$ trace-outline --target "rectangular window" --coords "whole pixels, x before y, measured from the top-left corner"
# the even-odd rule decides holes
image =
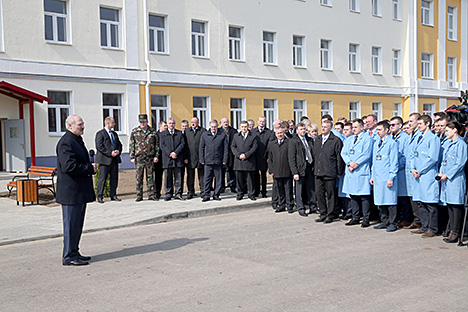
[[[204,128],[208,128],[209,126],[209,122],[211,117],[210,114],[210,98],[208,97],[200,97],[194,96],[193,99],[193,117],[197,117],[199,119],[200,125],[200,126]]]
[[[321,69],[326,69],[331,70],[332,68],[332,58],[331,41],[329,40],[323,40],[323,38],[320,42],[320,61]]]
[[[359,12],[360,10],[360,0],[349,0],[349,10],[353,12]]]
[[[328,114],[328,115],[333,116],[333,102],[331,101],[321,101],[321,116]]]
[[[48,125],[49,133],[54,134],[63,134],[66,130],[66,119],[70,114],[70,92],[58,91],[47,91],[47,97],[52,100],[48,103]]]
[[[152,94],[151,97],[151,111],[152,125],[156,130],[158,127],[158,125],[160,121],[167,121],[170,116],[170,99],[168,95],[160,95]]]
[[[229,59],[232,60],[239,60],[239,61],[244,59],[243,54],[244,49],[243,36],[243,28],[237,27],[229,26]]]
[[[392,61],[393,73],[394,76],[401,76],[401,50],[393,50],[393,57]]]
[[[421,22],[423,25],[427,25],[432,26],[433,24],[433,3],[432,1],[422,0],[421,5]]]
[[[307,115],[306,110],[306,101],[304,100],[294,100],[294,118],[295,124],[299,123],[301,119],[302,116],[306,116]]]
[[[293,66],[301,67],[305,67],[305,38],[301,36],[293,36]]]
[[[240,122],[245,119],[245,99],[243,98],[231,98],[230,101],[230,114],[231,124],[233,128],[239,129],[240,125]]]
[[[392,1],[393,7],[393,19],[396,20],[401,20],[401,15],[400,0],[394,0]]]
[[[360,102],[358,101],[350,101],[349,104],[349,117],[350,121],[360,117],[361,113],[360,112]]]
[[[104,118],[108,116],[113,117],[115,122],[114,130],[118,132],[122,130],[122,94],[107,93],[103,93],[103,116]]]
[[[371,0],[372,8],[372,15],[377,16],[381,16],[382,12],[381,11],[381,0]]]
[[[357,44],[349,44],[349,71],[352,72],[360,72],[360,46]]]
[[[380,74],[382,73],[381,58],[381,48],[379,47],[372,47],[372,73],[375,74]]]
[[[455,87],[456,85],[457,80],[456,67],[456,58],[454,57],[448,57],[447,60],[447,80],[450,88],[451,87]]]
[[[427,78],[432,79],[433,77],[433,54],[427,53],[422,53],[421,64],[421,74],[422,78]]]
[[[263,32],[263,62],[266,64],[276,64],[276,33],[268,32]]]
[[[66,1],[52,0],[44,0],[45,35],[45,39],[50,42],[60,43],[64,43],[68,42],[68,22],[67,3]]]
[[[168,53],[167,46],[167,36],[166,21],[166,17],[162,16],[154,15],[149,15],[149,48],[151,52],[158,53]]]
[[[264,115],[266,118],[266,126],[271,129],[273,129],[273,123],[276,118],[277,120],[277,110],[278,112],[277,105],[277,100],[275,99],[264,99]]]
[[[402,103],[394,103],[394,108],[392,112],[392,117],[399,116],[401,117],[402,115]]]
[[[380,102],[373,102],[372,105],[372,115],[373,113],[377,117],[379,121],[382,120],[382,103]]]
[[[434,117],[435,109],[435,103],[424,103],[423,106],[423,113],[424,115],[428,115],[432,118]]]
[[[447,10],[447,39],[456,41],[457,39],[457,8],[455,7],[449,6]]]
[[[332,6],[332,0],[320,0],[320,4],[323,5],[328,6]]]
[[[119,10],[115,9],[106,8],[100,7],[100,23],[101,45],[102,47],[111,48],[120,48],[120,21],[119,14],[120,16]]]
[[[192,56],[203,57],[208,57],[207,52],[207,46],[208,42],[207,37],[207,23],[205,22],[192,21]]]

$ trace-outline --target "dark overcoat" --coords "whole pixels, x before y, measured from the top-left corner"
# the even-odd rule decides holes
[[[227,135],[229,148],[229,158],[227,163],[227,167],[233,167],[234,163],[234,155],[231,150],[231,147],[233,138],[238,132],[236,129],[230,126],[229,125],[228,129],[225,129],[221,127],[217,130],[223,132]]]
[[[199,127],[195,130],[191,127],[187,129],[186,128],[185,133],[187,141],[186,154],[187,152],[186,158],[188,161],[187,168],[200,168],[201,164],[199,160],[199,151],[200,141],[203,133],[207,131],[203,128]]]
[[[298,174],[300,176],[305,176],[306,172],[306,165],[305,148],[297,132],[292,138],[288,139],[290,141],[288,151],[289,164],[292,175]],[[312,139],[306,135],[305,137],[309,146],[311,154],[313,158],[312,152],[314,143]],[[312,161],[312,166],[314,163]]]
[[[96,157],[96,163],[104,165],[111,165],[113,156],[112,158],[113,147],[112,142],[108,133],[106,129],[102,129],[97,132],[95,137]],[[119,152],[119,155],[115,157],[118,163],[121,163],[121,158],[120,156],[122,152],[122,145],[118,135],[114,130],[113,132],[114,140],[116,148]]]
[[[221,131],[217,131],[215,136],[212,135],[211,131],[205,131],[202,135],[200,140],[199,151],[199,157],[200,163],[204,163],[206,165],[223,165],[223,163],[227,163],[230,151],[227,137],[225,133]]]
[[[322,146],[322,135],[320,135],[316,138],[315,143],[313,147],[313,151],[315,164],[314,173],[315,176],[329,179],[333,179],[338,176],[343,174],[345,167],[344,162],[341,157],[341,152],[343,145],[341,139],[336,136],[331,132],[326,142]]]
[[[174,133],[172,136],[168,130],[161,132],[160,137],[160,144],[162,163],[163,168],[165,169],[169,168],[184,167],[184,157],[183,153],[185,145],[185,140],[182,131],[174,129]],[[177,155],[177,159],[172,159],[169,155],[174,151]]]
[[[275,178],[287,178],[292,176],[289,164],[288,151],[289,144],[291,140],[284,137],[282,144],[279,144],[278,140],[270,141],[269,145],[269,149],[268,162],[269,171],[273,176]]]
[[[258,138],[249,131],[245,141],[241,133],[236,133],[233,137],[231,148],[231,150],[235,157],[234,161],[234,165],[233,169],[239,171],[256,171],[256,154],[258,143],[257,144]],[[245,160],[238,159],[241,154],[245,154],[246,158]]]
[[[56,201],[61,204],[66,205],[78,205],[87,203],[95,200],[95,195],[93,187],[93,181],[92,177],[94,173],[94,169],[90,161],[88,151],[81,136],[78,136],[67,130],[56,145],[57,163],[57,182]]]
[[[272,132],[271,130],[265,127],[263,129],[261,133],[258,128],[259,127],[257,127],[252,130],[252,134],[258,136],[258,142],[257,140],[258,145],[257,152],[256,151],[257,170],[266,171],[268,168],[268,164],[266,159],[266,155],[268,143],[270,141]]]

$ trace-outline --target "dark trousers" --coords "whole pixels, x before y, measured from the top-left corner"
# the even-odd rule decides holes
[[[370,195],[350,195],[351,199],[350,201],[350,205],[352,210],[352,216],[353,220],[359,220],[360,216],[360,211],[362,211],[363,219],[365,221],[369,221],[370,215]]]
[[[448,209],[449,223],[449,229],[454,232],[461,235],[461,230],[463,222],[464,214],[464,205],[456,205],[448,204],[447,209]]]
[[[338,216],[337,207],[336,179],[332,179],[321,177],[315,176],[315,183],[317,200],[320,214],[321,217],[327,217],[332,219]]]
[[[449,221],[448,206],[446,206],[438,205],[438,227],[440,232],[441,232],[445,231],[448,227],[449,225]]]
[[[168,168],[164,169],[165,177],[165,190],[166,196],[170,198],[173,194],[177,196],[178,195],[182,195],[182,173],[184,169],[185,171],[185,167],[177,167],[175,168]]]
[[[203,196],[203,198],[210,198],[210,194],[212,189],[213,179],[214,178],[215,185],[214,190],[214,197],[219,197],[221,192],[222,182],[221,184],[222,178],[222,167],[224,166],[218,165],[205,165],[204,170],[204,186],[201,190],[201,196]]]
[[[397,226],[398,223],[397,218],[397,206],[395,205],[381,205],[383,206],[378,206],[378,207],[380,211],[380,217],[382,224],[387,225],[392,225],[390,224]]]
[[[154,187],[155,195],[159,198],[161,195],[161,191],[163,183],[162,182],[163,173],[164,171],[162,167],[161,160],[159,160],[159,162],[154,165],[154,172],[155,180]]]
[[[258,197],[260,193],[264,196],[266,196],[267,192],[266,188],[267,182],[267,170],[257,170],[255,171],[254,172],[254,180],[255,192],[255,196]]]
[[[293,187],[292,178],[290,177],[286,177],[288,178],[274,178],[275,181],[277,185],[278,203],[279,208],[283,209],[286,208],[289,210],[293,210],[294,206]]]
[[[412,200],[412,197],[411,199],[411,203],[412,211],[414,219],[413,218],[413,223],[421,224],[420,216],[419,211],[419,207],[418,202]]]
[[[236,178],[237,176],[236,183],[238,188],[237,191],[237,196],[240,197],[245,196],[243,195],[248,194],[248,197],[254,197],[253,173],[255,171],[236,171]]]
[[[103,192],[106,180],[108,175],[110,175],[110,196],[111,198],[115,196],[116,196],[116,191],[118,184],[118,163],[117,161],[114,157],[110,165],[106,165],[100,164],[99,175],[97,189],[97,197],[103,197]]]
[[[83,228],[86,209],[86,204],[81,204],[77,205],[62,205],[63,229],[63,254],[62,263],[67,263],[73,260],[77,260],[79,255],[79,244],[82,233]]]
[[[236,173],[233,168],[234,167],[223,166],[222,177],[223,177],[222,182],[222,189],[223,191],[226,187],[230,187],[231,189],[235,189],[236,187]],[[227,184],[226,182],[227,179]]]
[[[399,196],[398,199],[398,213],[400,221],[402,221],[411,222],[413,213],[412,212],[411,198],[408,196]]]
[[[306,170],[304,176],[300,176],[299,179],[295,181],[295,194],[296,204],[297,210],[305,210],[305,205],[309,203],[309,197],[311,201],[314,194],[314,178],[311,165],[306,165]]]
[[[272,205],[276,206],[278,203],[278,192],[276,179],[273,180],[272,193],[272,201],[271,199]],[[294,192],[294,188],[292,188],[293,190]]]
[[[424,231],[430,230],[435,233],[439,232],[438,231],[438,204],[436,203],[428,203],[418,202],[419,210],[419,215],[422,227],[420,228]]]
[[[197,171],[200,193],[203,194],[204,190],[204,168],[202,167],[200,168],[187,168],[187,182],[188,194],[190,194],[194,195],[195,193],[195,170]]]
[[[352,216],[352,212],[350,206],[350,199],[347,197],[338,197],[338,202],[339,210],[337,211],[341,211],[342,215],[351,217]]]

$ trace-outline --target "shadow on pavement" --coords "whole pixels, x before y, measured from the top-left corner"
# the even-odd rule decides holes
[[[158,251],[166,251],[181,248],[190,244],[197,242],[208,240],[210,238],[197,238],[193,239],[185,238],[178,238],[165,241],[158,243],[148,245],[138,246],[127,248],[121,250],[92,256],[92,263],[96,262],[119,258],[131,256],[145,254]]]

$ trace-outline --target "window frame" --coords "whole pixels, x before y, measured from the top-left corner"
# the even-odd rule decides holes
[[[299,68],[306,68],[306,41],[305,36],[295,35],[293,35],[293,66]],[[301,43],[300,45],[296,44],[294,44],[294,40],[295,38],[299,38],[301,39]],[[301,64],[297,64],[297,59],[299,59]],[[300,51],[300,57],[298,58],[298,51]]]
[[[293,112],[294,120],[295,124],[299,123],[302,116],[307,116],[307,100],[299,100],[295,99],[294,101],[293,99]],[[302,108],[298,109],[295,108],[296,101],[297,102],[302,104]]]
[[[201,127],[207,129],[209,128],[209,123],[211,119],[211,97],[209,96],[193,96],[192,99],[192,108],[193,112],[192,116],[198,118]],[[197,109],[194,105],[195,101],[195,97],[196,98],[204,99],[206,107],[199,108],[198,106]],[[205,113],[205,117],[204,121],[201,116],[204,111]]]
[[[102,108],[103,116],[102,121],[106,117],[108,117],[104,115],[104,110],[107,109],[109,110],[109,116],[113,118],[116,122],[117,127],[117,131],[114,126],[114,131],[119,134],[123,134],[125,133],[124,128],[124,122],[125,118],[124,113],[124,108],[125,94],[121,92],[114,92],[110,91],[112,92],[102,92]],[[104,102],[104,96],[108,94],[111,95],[118,95],[119,97],[119,105],[105,105]],[[119,111],[119,116],[116,121],[115,115],[115,111]]]
[[[332,0],[320,0],[320,4],[323,6],[330,7],[332,7]]]
[[[455,57],[447,57],[447,81],[449,88],[457,88],[458,77],[457,72],[457,58]],[[452,67],[452,77],[450,77],[449,72],[449,67]],[[449,64],[449,59],[450,59],[454,60],[452,64]]]
[[[191,21],[191,54],[193,58],[198,58],[207,59],[210,57],[209,50],[209,25],[208,21],[205,21],[193,19]],[[203,24],[204,28],[204,32],[202,33],[193,31],[193,23],[198,23]],[[203,55],[200,55],[200,43],[199,38],[203,38]],[[195,55],[193,49],[194,47],[194,43],[195,41]],[[194,41],[194,35],[198,39]]]
[[[378,17],[382,17],[382,4],[381,0],[371,0],[371,12],[372,16]]]
[[[165,120],[167,123],[167,119],[171,117],[171,96],[167,94],[150,94],[150,98],[151,122],[154,129],[158,130],[158,123],[162,120],[157,120],[160,119],[160,113],[161,111],[165,112],[166,116],[166,120]],[[166,106],[161,107],[159,106],[153,105],[153,96],[159,96],[164,97],[166,102]],[[154,117],[153,119],[153,115],[157,118],[155,119]]]
[[[99,11],[100,33],[100,44],[101,48],[105,49],[118,50],[123,50],[122,21],[122,9],[120,8],[100,5],[99,10],[102,8],[117,11],[118,20],[117,22],[108,20],[102,20]],[[117,26],[117,35],[118,45],[115,47],[111,46],[111,25]],[[102,44],[102,32],[101,25],[106,24],[106,44],[104,47]]]
[[[393,76],[400,77],[402,76],[401,57],[401,49],[392,49],[392,72]],[[395,53],[397,53],[397,57],[395,57]]]
[[[457,23],[457,19],[458,15],[457,7],[453,6],[448,6],[447,9],[447,39],[451,41],[457,41],[458,39],[457,27],[458,27]],[[452,24],[452,28],[450,28],[450,18],[451,16]],[[449,13],[449,9],[453,9],[453,13]]]
[[[43,1],[44,9],[44,35],[45,37],[46,25],[45,19],[47,15],[52,17],[52,31],[53,39],[48,39],[44,37],[47,43],[59,44],[63,44],[67,45],[71,44],[70,31],[70,24],[68,14],[69,16],[69,9],[70,5],[68,0],[55,0],[57,1],[64,2],[65,8],[66,13],[64,14],[54,12],[50,12],[46,11],[45,6],[45,1]],[[65,21],[65,27],[64,31],[65,37],[65,41],[58,40],[58,18],[63,18]],[[0,9],[1,14],[1,7]],[[1,16],[0,21],[1,23]],[[0,27],[1,29],[1,24]],[[1,6],[1,2],[0,5]],[[1,46],[1,42],[0,45]]]
[[[263,64],[266,65],[271,65],[276,66],[277,64],[277,36],[276,32],[267,31],[263,31],[262,34],[262,38],[263,46],[262,50],[263,54]],[[272,34],[273,36],[273,41],[265,41],[264,37],[265,35],[266,34]],[[269,59],[269,56],[271,50],[271,56],[272,62],[268,62],[267,59]],[[271,45],[271,49],[269,48],[266,47],[270,47]],[[268,51],[268,55],[267,57],[267,53]]]
[[[239,129],[240,125],[240,122],[246,119],[246,100],[245,98],[235,97],[231,97],[230,100],[230,116],[231,126],[235,128],[235,129]],[[241,104],[241,108],[232,108],[232,101],[234,100],[240,100]],[[233,117],[233,113],[238,113],[240,112],[240,120],[237,120],[237,114],[235,118]]]
[[[421,55],[421,78],[428,79],[434,79],[434,68],[433,55],[432,53],[428,53],[422,52]],[[424,60],[424,56],[426,55],[429,56],[429,60]],[[428,73],[425,73],[425,64],[427,67]]]
[[[422,109],[423,115],[429,115],[432,119],[434,116],[435,111],[436,113],[436,104],[434,103],[423,103],[423,107]],[[432,109],[430,110],[425,110],[425,106],[427,105]],[[429,114],[426,113],[429,112]]]
[[[372,70],[372,74],[377,75],[382,75],[382,49],[381,47],[373,46],[371,48],[371,60]],[[377,49],[377,55],[374,55],[374,49]],[[374,67],[377,66],[377,68]]]
[[[3,9],[2,4],[3,6],[3,2],[4,1],[0,0],[0,53],[3,52],[5,52],[4,47],[4,37],[3,28],[4,30],[3,23]]]
[[[331,100],[322,100],[321,103],[321,116],[328,114],[333,117],[333,101]],[[323,108],[324,103],[329,104],[329,107],[326,109]]]
[[[360,13],[360,0],[349,0],[349,11],[352,12],[356,13]],[[355,8],[353,9],[352,7],[354,3]]]
[[[263,116],[265,116],[266,120],[266,127],[270,129],[273,129],[273,124],[274,120],[278,119],[278,99],[263,99]],[[273,103],[273,108],[268,107],[264,107],[267,102]]]
[[[351,121],[355,119],[360,118],[361,114],[361,101],[350,101],[349,104],[349,120]],[[351,109],[351,105],[354,104],[356,104],[356,109]],[[355,114],[355,116],[352,116],[352,114]]]
[[[151,31],[153,31],[153,34],[154,50],[151,50],[150,39],[149,40],[148,44],[149,52],[152,54],[159,54],[168,55],[169,53],[168,27],[168,16],[166,15],[154,13],[149,13],[148,20],[148,34],[151,38]],[[150,26],[149,22],[150,20],[150,16],[163,18],[164,23],[164,27],[163,28],[156,26]],[[158,32],[160,32],[160,30],[163,34],[163,41],[164,47],[163,51],[157,51],[157,47],[159,47],[158,42]]]
[[[245,56],[244,31],[244,27],[240,26],[232,25],[228,25],[228,45],[229,43],[228,50],[228,56],[230,61],[244,62],[245,60]],[[231,55],[231,50],[234,51],[233,46],[233,44],[235,48],[235,42],[238,42],[239,48],[239,58],[232,58]],[[234,28],[239,29],[240,37],[240,38],[230,36],[230,28]]]
[[[392,111],[392,117],[398,116],[401,117],[402,115],[402,103],[400,102],[396,102],[398,103],[393,103],[394,105],[394,109]]]
[[[433,1],[426,0],[422,0],[421,3],[421,24],[427,26],[434,26],[434,16]],[[429,4],[429,8],[423,7],[424,2]],[[426,20],[426,16],[427,18],[429,20]]]
[[[360,44],[353,43],[349,43],[348,48],[348,66],[349,72],[354,73],[359,73],[361,72],[360,55]],[[353,55],[355,58],[355,69],[352,69],[352,59]],[[355,46],[356,47],[356,51],[355,52],[351,52],[351,46]]]
[[[333,69],[333,61],[332,52],[333,54],[332,45],[332,40],[324,39],[320,39],[320,60],[319,58],[320,64],[320,69],[323,70],[332,71]],[[322,43],[325,42],[328,44],[327,48],[322,48]],[[328,67],[324,67],[324,60],[326,60]]]
[[[378,121],[381,121],[383,118],[383,103],[381,102],[372,102],[372,114],[373,114],[378,117]],[[378,105],[377,106],[377,109],[374,108],[374,104]]]
[[[401,5],[401,1],[399,0],[392,0],[392,16],[393,20],[397,21],[401,21],[402,20]]]
[[[66,131],[66,124],[64,119],[63,122],[65,125],[65,130],[61,132],[61,126],[62,121],[60,111],[60,109],[64,108],[68,109],[68,113],[66,114],[65,119],[72,114],[72,91],[68,90],[58,90],[55,89],[51,90],[47,90],[47,96],[51,99],[49,92],[63,92],[67,94],[68,100],[68,104],[58,103],[47,103],[47,118],[48,136],[62,136]],[[49,109],[54,109],[55,113],[55,127],[60,130],[60,131],[49,131]]]

